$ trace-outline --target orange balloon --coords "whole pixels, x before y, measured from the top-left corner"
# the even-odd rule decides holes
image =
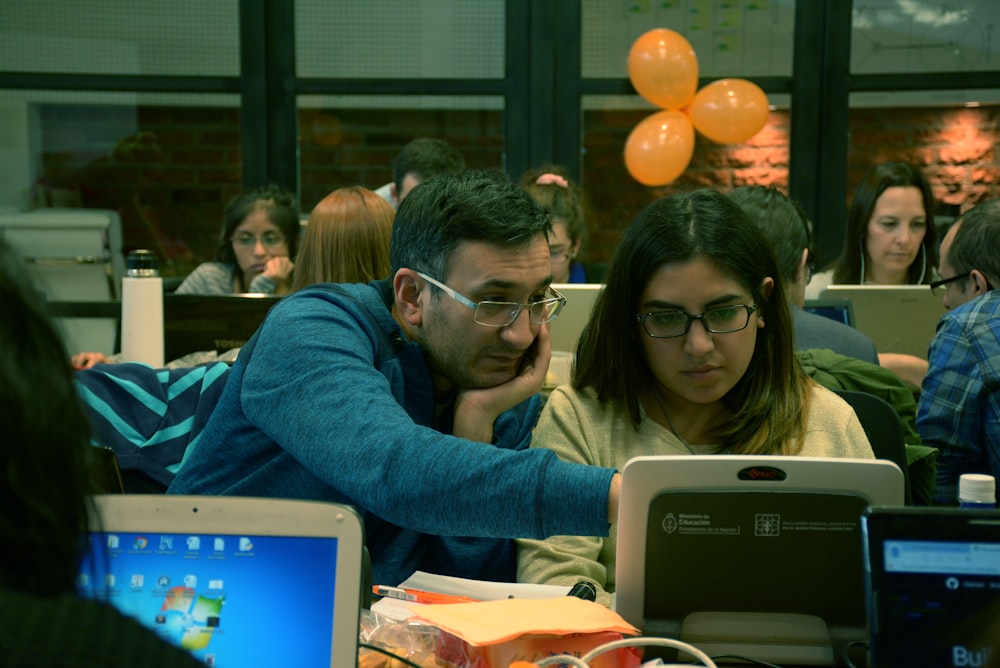
[[[647,186],[660,186],[669,184],[686,169],[692,157],[695,136],[691,121],[685,113],[673,110],[665,110],[654,113],[640,122],[630,134],[626,142],[624,156],[627,169],[636,180]]]
[[[647,31],[633,43],[628,56],[628,69],[629,77],[636,91],[644,98],[655,105],[667,109],[680,109],[690,103],[697,89],[699,71],[696,55],[690,43],[681,35],[673,30],[663,28]]]
[[[721,79],[707,85],[698,91],[687,111],[696,130],[713,141],[724,144],[744,142],[751,138],[766,125],[769,115],[768,100],[763,91],[754,83],[741,79]]]

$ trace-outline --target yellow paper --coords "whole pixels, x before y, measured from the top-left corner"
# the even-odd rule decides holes
[[[528,634],[541,634],[562,635],[611,631],[635,636],[639,631],[620,616],[602,605],[571,596],[547,599],[513,599],[493,601],[422,606],[416,613],[416,618],[442,629],[472,645],[480,646],[500,643]]]

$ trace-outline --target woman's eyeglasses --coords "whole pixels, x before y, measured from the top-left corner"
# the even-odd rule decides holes
[[[285,239],[283,235],[277,233],[269,232],[258,237],[252,234],[243,234],[235,235],[230,238],[233,244],[245,248],[253,248],[258,242],[267,248],[271,248],[285,243]]]
[[[673,338],[683,336],[688,332],[693,321],[699,319],[708,332],[718,334],[739,331],[747,327],[750,317],[758,308],[753,305],[723,305],[706,309],[702,314],[693,315],[678,309],[651,312],[635,316],[642,325],[648,336],[655,338]]]

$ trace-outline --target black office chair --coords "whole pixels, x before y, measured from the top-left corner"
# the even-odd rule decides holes
[[[913,505],[912,500],[903,426],[901,419],[894,408],[882,398],[866,392],[836,389],[835,392],[853,408],[869,440],[876,458],[889,460],[897,464],[904,474],[904,499],[906,505]]]

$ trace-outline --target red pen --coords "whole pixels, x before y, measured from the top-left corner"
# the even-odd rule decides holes
[[[395,599],[424,604],[436,604],[481,602],[477,599],[458,595],[454,595],[381,585],[376,585],[372,588],[374,594],[381,597]]]

